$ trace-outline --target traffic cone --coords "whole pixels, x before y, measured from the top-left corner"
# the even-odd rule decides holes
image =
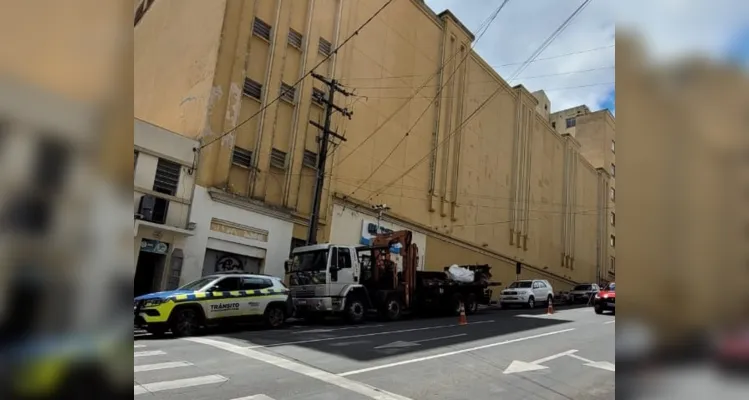
[[[553,301],[548,301],[547,314],[547,315],[551,315],[554,314],[553,305]]]
[[[461,301],[459,309],[459,325],[467,325],[467,321],[465,311],[464,305]]]

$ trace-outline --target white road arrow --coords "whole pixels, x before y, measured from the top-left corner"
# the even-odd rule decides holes
[[[565,356],[570,355],[578,351],[576,350],[570,350],[565,352],[560,353],[530,362],[525,362],[517,360],[512,361],[510,365],[504,370],[503,374],[509,374],[522,372],[526,372],[536,370],[547,369],[548,367],[540,365],[551,360]]]
[[[375,347],[374,349],[383,349],[404,348],[418,346],[420,345],[420,343],[437,340],[452,338],[457,337],[464,336],[467,334],[463,333],[464,334],[459,334],[447,336],[418,340],[408,342],[406,341],[397,341],[387,344]]]
[[[609,362],[603,361],[593,361],[573,354],[569,356],[585,362],[584,366],[587,366],[607,370],[615,373],[615,364]]]

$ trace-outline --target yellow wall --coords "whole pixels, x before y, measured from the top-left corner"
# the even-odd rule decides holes
[[[392,213],[493,254],[501,254],[568,279],[585,282],[594,279],[596,259],[596,172],[583,160],[575,161],[576,188],[565,204],[563,197],[563,164],[565,148],[573,148],[535,111],[538,101],[523,87],[512,88],[470,48],[474,36],[447,12],[438,17],[419,0],[395,1],[316,72],[325,75],[332,74],[357,96],[336,96],[336,103],[355,112],[351,121],[336,116],[331,127],[348,139],[331,153],[322,208],[322,224],[326,225],[333,192],[372,204],[387,203]],[[328,0],[196,2],[188,7],[182,1],[164,0],[156,3],[136,29],[136,115],[167,128],[201,137],[204,143],[215,141],[201,151],[198,182],[296,211],[301,217],[310,214],[314,170],[301,166],[304,149],[317,152],[316,131],[307,121],[322,121],[322,109],[311,102],[312,87],[324,88],[310,77],[297,86],[295,103],[271,102],[279,93],[281,82],[292,85],[304,73],[324,58],[317,51],[320,36],[331,42],[334,48],[384,4],[384,0]],[[254,152],[252,169],[230,163],[234,145]],[[241,94],[245,76],[263,84],[263,97],[259,101]],[[255,16],[273,27],[270,42],[251,34]],[[273,148],[287,153],[285,169],[270,166],[270,155]],[[287,41],[289,27],[304,35],[302,50],[292,47]],[[493,91],[500,92],[474,117],[462,124]],[[562,243],[563,220],[576,235]],[[180,3],[179,11],[166,22],[164,12]],[[562,266],[565,243],[574,264]],[[439,102],[431,104],[441,82],[444,86]],[[245,121],[240,127],[218,141],[217,136]],[[446,66],[441,77],[435,74],[444,61]]]

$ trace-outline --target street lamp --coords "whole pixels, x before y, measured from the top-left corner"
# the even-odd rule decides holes
[[[376,205],[372,205],[372,209],[376,211],[377,211],[377,226],[376,233],[379,234],[380,232],[380,222],[383,214],[389,210],[390,210],[390,206],[389,208],[386,204],[380,204]]]

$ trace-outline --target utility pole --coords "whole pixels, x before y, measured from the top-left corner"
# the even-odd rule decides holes
[[[383,214],[391,208],[386,205],[387,204],[381,204],[377,205],[372,205],[373,210],[377,211],[377,224],[376,233],[378,234],[380,233],[380,229],[381,221]]]
[[[325,105],[325,116],[324,125],[321,125],[314,121],[310,120],[310,124],[320,129],[321,133],[317,138],[318,144],[318,156],[316,174],[316,180],[312,210],[310,217],[307,241],[307,245],[316,244],[316,236],[318,228],[321,201],[325,177],[325,171],[328,149],[328,145],[332,136],[346,142],[346,139],[336,133],[330,130],[332,116],[334,111],[338,111],[343,115],[350,119],[353,114],[348,109],[340,107],[334,104],[334,96],[337,91],[347,97],[353,94],[345,91],[335,79],[328,80],[326,77],[312,72],[312,77],[324,83],[328,88],[328,94],[327,99],[317,99]]]

